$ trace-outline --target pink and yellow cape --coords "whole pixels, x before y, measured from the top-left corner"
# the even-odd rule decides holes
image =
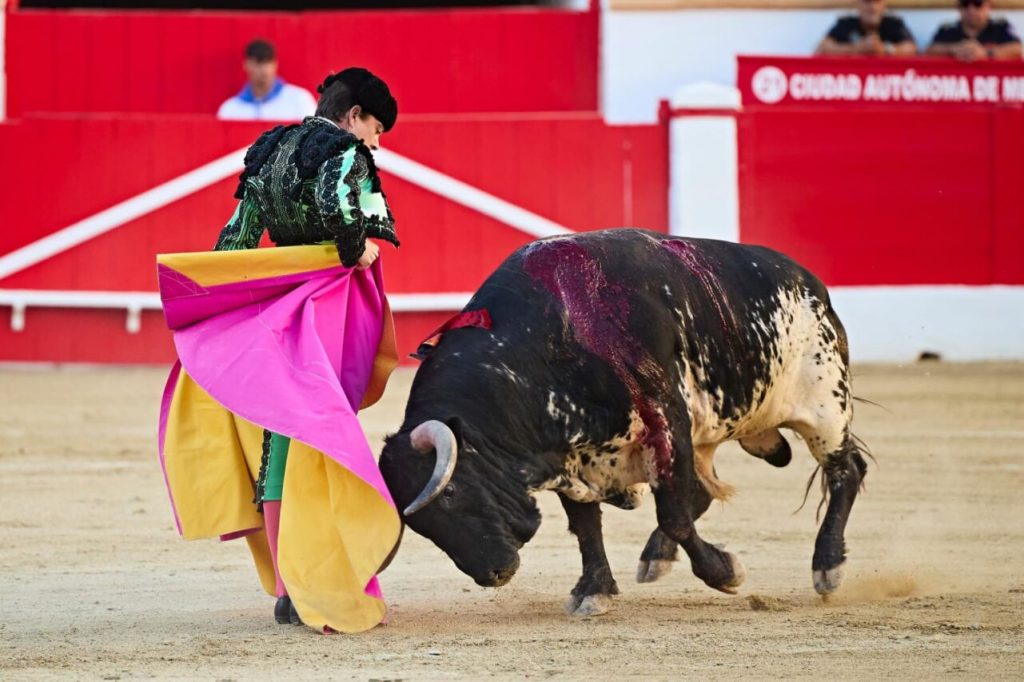
[[[384,292],[379,262],[366,271],[341,267],[335,246],[308,246],[161,255],[158,260],[160,291],[167,323],[173,331],[179,362],[172,368],[162,400],[159,432],[160,456],[179,532],[185,539],[246,537],[265,591],[274,594],[274,573],[261,515],[252,500],[261,460],[263,428],[292,438],[284,482],[278,555],[282,578],[303,621],[315,629],[355,632],[372,628],[383,620],[386,609],[375,575],[400,540],[400,519],[355,413],[377,401],[397,360],[392,320]]]

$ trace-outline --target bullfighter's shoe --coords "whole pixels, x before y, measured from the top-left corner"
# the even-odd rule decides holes
[[[274,614],[275,619],[278,624],[287,624],[292,623],[292,614],[295,614],[295,610],[292,604],[289,596],[285,595],[278,598],[275,605]]]

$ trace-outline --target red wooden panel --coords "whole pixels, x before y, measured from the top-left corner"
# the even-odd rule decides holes
[[[1024,130],[1024,110],[1017,108],[1000,110],[994,113],[993,162],[994,183],[992,267],[994,283],[1024,285],[1024,200]]]
[[[326,74],[356,62],[382,74],[396,93],[403,113],[464,111],[473,112],[597,110],[598,36],[597,14],[545,9],[494,9],[488,10],[321,12],[294,13],[15,11],[7,15],[9,108],[12,117],[31,112],[99,112],[114,111],[209,114],[245,83],[240,67],[244,45],[254,37],[265,37],[277,45],[283,78],[312,90]]]
[[[667,151],[663,129],[659,126],[609,127],[594,115],[545,116],[535,115],[523,118],[419,117],[403,122],[383,138],[384,145],[447,174],[574,229],[594,229],[632,224],[664,231],[667,225]],[[630,197],[634,205],[627,211],[624,202]]]
[[[521,121],[507,116],[450,119],[408,117],[401,127],[406,137],[389,137],[396,152],[414,156],[405,145],[415,146],[415,160],[437,167],[538,214],[561,221],[578,230],[626,224],[625,215],[640,216],[635,224],[665,229],[667,168],[664,128],[659,126],[609,127],[589,116],[533,116]],[[251,142],[264,124],[230,124],[197,117],[108,117],[33,118],[0,126],[0,145],[13,152],[19,163],[0,166],[0,199],[9,229],[0,232],[0,256]],[[156,253],[208,249],[234,209],[233,176],[4,279],[0,288],[154,291]],[[532,237],[383,171],[383,181],[397,219],[403,246],[397,253],[385,246],[385,277],[390,292],[473,291],[509,253]],[[124,311],[28,309],[26,330],[17,334],[5,328],[7,307],[0,309],[0,359],[97,362],[170,362],[169,337],[159,316],[146,314],[141,335],[128,335],[124,330]],[[400,314],[397,321],[400,347],[406,355],[451,313]],[[623,203],[631,193],[634,205],[627,209]],[[62,160],[56,173],[52,159]]]
[[[205,118],[178,118],[152,121],[138,118],[120,119],[99,117],[87,119],[34,119],[0,125],[0,145],[19,163],[6,165],[0,172],[0,205],[5,206],[5,221],[17,229],[0,230],[0,253],[5,253],[112,206],[250,143],[266,125],[257,123],[221,123]]]
[[[228,179],[172,204],[157,212],[135,220],[0,281],[0,287],[15,289],[69,289],[125,291],[156,291],[156,254],[210,249],[234,208],[233,193],[236,181]]]
[[[524,208],[580,231],[632,224],[664,230],[666,222],[667,163],[662,127],[609,127],[591,117],[547,116],[520,121],[506,116],[444,121],[411,117],[401,126],[405,136],[389,140],[397,151]],[[0,126],[0,144],[9,143],[24,164],[0,166],[0,202],[8,208],[6,219],[14,228],[0,233],[0,254],[7,253],[246,145],[266,126],[256,123],[232,124],[194,117],[126,118],[100,117],[84,119],[41,118]],[[234,209],[233,176],[4,279],[0,287],[33,289],[154,290],[153,264],[156,253],[209,249]],[[485,215],[383,172],[383,181],[397,218],[402,250],[387,255],[389,288],[397,292],[473,291],[509,252],[533,238]],[[53,172],[53,158],[61,158],[60,172]],[[56,146],[43,155],[35,152],[51,144]],[[403,146],[406,142],[416,147],[414,156]]]
[[[124,69],[105,70],[102,63],[103,53],[94,48],[100,45],[106,46],[112,58],[122,63],[127,62],[131,57],[125,37],[129,29],[129,17],[120,15],[110,17],[102,22],[89,22],[84,25],[87,33],[88,48],[87,61],[73,70],[84,79],[86,86],[86,96],[83,107],[87,111],[120,111],[132,108],[129,90],[128,71]]]
[[[668,221],[668,147],[667,126],[633,126],[623,131],[623,163],[628,164],[632,182],[628,184],[631,204],[624,208],[623,224],[661,231],[667,231]]]
[[[424,189],[392,179],[385,187],[393,201],[393,209],[402,246],[396,253],[388,246],[384,252],[388,290],[398,292],[419,292],[474,291],[506,256],[520,246],[532,240],[530,236],[462,206],[438,198]]]
[[[51,102],[54,107],[64,111],[62,102],[81,102],[83,106],[95,92],[89,89],[94,63],[90,56],[90,47],[87,23],[78,14],[69,14],[64,20],[51,23],[45,36],[37,44],[44,45],[51,44],[55,46],[55,60],[57,67],[54,73],[54,78],[49,85],[53,90],[54,96]],[[12,53],[8,56],[16,63],[25,59],[31,59],[32,51],[27,54]],[[109,50],[111,46],[102,46],[102,50]],[[12,67],[9,63],[6,68],[11,71]]]
[[[992,281],[990,228],[993,207],[992,132],[991,114],[983,111],[869,111],[749,110],[739,116],[741,238],[745,242],[765,244],[787,252],[833,285],[885,284],[986,284]]]
[[[8,117],[16,117],[22,114],[26,104],[40,109],[51,109],[57,104],[53,86],[58,66],[56,55],[58,47],[53,39],[40,40],[40,36],[46,35],[52,18],[47,14],[9,12],[5,18],[5,65],[7,84],[6,107]],[[23,68],[14,68],[11,64],[19,61],[16,55],[26,56],[31,54],[31,62],[23,62]]]
[[[125,329],[126,311],[104,310],[29,308],[26,313],[24,331],[12,332],[9,323],[10,308],[0,306],[0,359],[8,361],[117,363],[167,363],[174,358],[173,344],[160,311],[143,312],[140,333],[128,334]]]
[[[195,73],[195,85],[191,88],[193,102],[190,106],[192,111],[203,110],[214,113],[221,102],[236,94],[244,85],[244,75],[242,69],[242,57],[246,39],[239,29],[238,22],[228,15],[211,15],[194,27],[199,41],[198,53],[192,56],[191,68]]]
[[[124,70],[128,84],[128,111],[158,111],[159,93],[162,84],[157,77],[163,57],[159,51],[159,43],[155,34],[158,27],[149,28],[142,24],[143,17],[137,15],[129,18],[129,27],[122,41],[126,46],[130,66],[126,65],[121,67],[110,65],[107,70],[109,74],[117,70]],[[31,104],[26,104],[26,110],[34,110]],[[102,68],[102,60],[98,60],[97,68]]]

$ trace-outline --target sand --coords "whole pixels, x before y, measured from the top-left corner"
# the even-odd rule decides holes
[[[854,427],[876,455],[846,534],[850,552],[845,586],[826,603],[813,592],[810,569],[817,497],[795,515],[814,462],[794,437],[794,462],[779,471],[729,445],[718,452],[718,471],[739,493],[729,504],[715,504],[698,524],[704,539],[725,545],[743,560],[749,574],[737,597],[714,592],[693,577],[685,560],[657,584],[638,585],[633,578],[639,553],[654,523],[653,500],[634,512],[605,511],[606,545],[621,591],[611,613],[588,620],[570,619],[561,608],[581,569],[578,551],[555,495],[542,494],[543,528],[522,553],[522,567],[509,586],[496,590],[479,588],[430,543],[411,533],[382,581],[391,606],[390,624],[357,636],[321,636],[306,628],[274,624],[271,599],[260,591],[244,543],[184,542],[176,536],[155,451],[155,426],[164,370],[131,368],[0,368],[0,679],[348,679],[367,680],[575,678],[717,679],[794,678],[1024,678],[1024,363],[855,366],[854,392],[885,407],[859,403]],[[363,415],[373,444],[399,425],[412,373],[399,372],[381,404]]]

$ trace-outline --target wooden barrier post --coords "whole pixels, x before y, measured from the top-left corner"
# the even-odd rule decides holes
[[[740,93],[736,88],[709,83],[699,83],[682,87],[671,99],[669,217],[670,233],[685,236],[739,241],[739,212],[736,114],[740,105]]]

